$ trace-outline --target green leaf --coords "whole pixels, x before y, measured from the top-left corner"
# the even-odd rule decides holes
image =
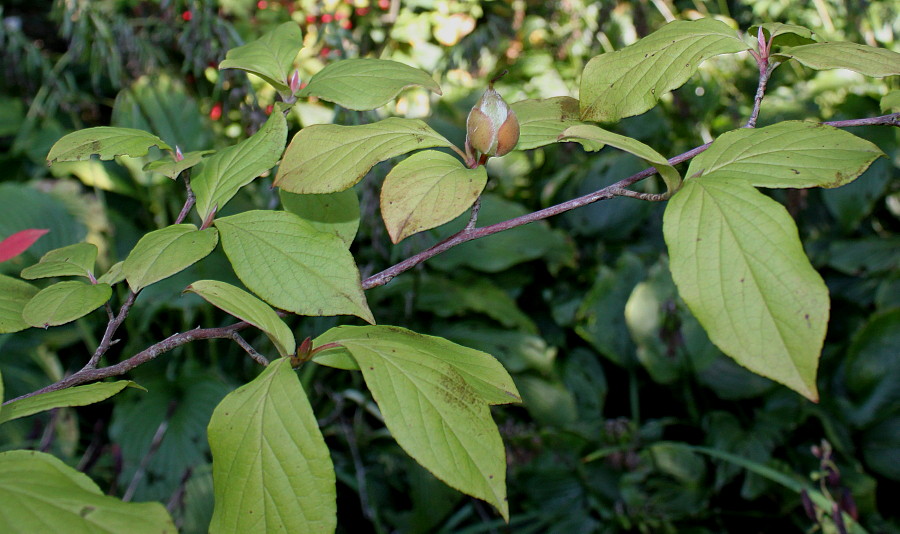
[[[49,326],[57,326],[70,322],[83,316],[98,308],[108,301],[111,295],[111,286],[101,283],[93,285],[77,281],[64,281],[49,286],[41,290],[27,303],[22,312],[22,319],[31,326],[45,328]]]
[[[829,310],[828,290],[805,256],[794,221],[783,207],[744,182],[719,175],[689,180],[669,202],[664,215],[664,233],[669,252],[672,274],[681,296],[717,346],[725,353],[750,370],[784,384],[812,400],[817,400],[816,370],[827,326]]]
[[[225,149],[206,159],[201,163],[196,174],[191,180],[191,185],[196,197],[196,206],[201,219],[205,220],[214,209],[220,211],[238,190],[274,166],[281,157],[285,145],[287,133],[287,123],[278,105],[262,128],[251,137],[235,145]]]
[[[38,293],[38,289],[26,282],[4,275],[0,274],[0,334],[17,332],[30,327],[22,318],[22,312],[27,303]]]
[[[279,190],[279,195],[285,210],[297,215],[322,232],[335,234],[349,247],[353,241],[358,230],[360,219],[360,210],[359,201],[356,191],[348,189],[336,193],[303,195],[291,193],[284,190]]]
[[[580,92],[581,119],[602,122],[610,122],[642,113],[652,108],[663,94],[681,86],[692,76],[702,62],[717,55],[741,52],[749,47],[738,38],[736,32],[724,23],[710,18],[693,21],[675,21],[667,24],[657,31],[621,50],[596,56],[588,62],[583,72]]]
[[[794,46],[808,44],[816,42],[813,38],[813,32],[807,28],[797,25],[774,22],[770,22],[761,24],[764,32],[764,38],[767,40],[774,35],[773,46]],[[759,25],[754,25],[747,29],[747,34],[751,37],[757,37]]]
[[[92,275],[98,251],[97,246],[91,243],[83,242],[50,251],[43,255],[38,263],[22,270],[20,274],[24,279],[31,279],[66,276],[80,276],[88,278]]]
[[[454,219],[468,209],[480,195],[487,183],[487,173],[483,166],[472,169],[466,168],[459,159],[446,153],[430,150],[412,155],[394,167],[385,179],[381,192],[380,203],[382,216],[392,241],[396,244],[410,235],[439,226]]]
[[[286,151],[275,180],[274,185],[293,193],[330,193],[344,190],[359,182],[372,167],[379,162],[418,149],[436,147],[452,147],[451,143],[420,120],[397,118],[389,118],[372,124],[353,126],[329,125],[315,125],[302,129],[292,140]]]
[[[198,164],[202,161],[204,157],[215,152],[214,150],[191,151],[183,155],[183,159],[179,161],[175,161],[172,157],[166,157],[149,163],[144,166],[145,171],[157,172],[165,175],[174,180],[181,172]]]
[[[104,127],[95,127],[74,132],[66,135],[57,141],[50,150],[47,159],[48,163],[88,160],[92,155],[99,155],[101,160],[110,160],[115,157],[124,155],[134,157],[140,157],[148,154],[150,147],[155,146],[167,150],[172,150],[170,146],[154,135],[144,131],[128,128]]]
[[[375,323],[362,290],[360,276],[353,259],[345,244],[335,235],[318,231],[301,218],[291,213],[280,211],[257,210],[219,219],[215,223],[222,235],[223,247],[237,275],[246,287],[274,307],[304,315],[318,316],[333,315],[356,315],[371,323]]]
[[[725,133],[716,139],[710,147],[692,160],[687,172],[688,176],[706,176],[714,172],[727,175],[729,179],[739,179],[758,187],[776,188],[837,187],[850,182],[863,173],[876,158],[884,155],[876,145],[847,132],[827,125],[802,121],[786,121],[762,128],[744,128]]]
[[[775,59],[788,58],[794,59],[806,66],[818,70],[842,68],[858,72],[866,76],[883,77],[894,75],[900,75],[900,54],[886,49],[848,42],[823,42],[780,49],[774,56]]]
[[[632,138],[608,131],[593,125],[579,125],[567,128],[559,136],[559,140],[568,140],[585,139],[600,144],[607,144],[628,152],[643,159],[655,167],[664,180],[670,193],[675,191],[680,187],[681,181],[680,175],[674,167],[668,164],[669,160],[645,144]]]
[[[112,382],[101,382],[85,385],[72,387],[57,391],[39,394],[34,396],[10,402],[4,406],[0,418],[0,424],[16,419],[62,407],[83,406],[93,404],[107,399],[118,393],[127,387],[139,387],[134,382],[127,380]]]
[[[229,394],[215,410],[209,424],[208,432],[213,461],[215,508],[209,531],[214,534],[225,533],[243,534],[284,532],[309,533],[332,533],[336,527],[336,499],[335,476],[331,458],[306,395],[288,359],[280,359],[271,363],[256,379]]]
[[[567,127],[584,124],[580,119],[579,101],[570,97],[554,97],[554,98],[535,100],[526,100],[514,103],[510,106],[515,113],[520,125],[520,136],[516,149],[521,150],[532,149],[559,142],[559,136]],[[572,139],[581,143],[585,150],[592,151],[599,151],[605,145],[582,139]]]
[[[380,59],[367,59],[359,58],[341,60],[329,64],[311,78],[308,84],[297,96],[302,97],[315,96],[352,110],[370,110],[383,106],[392,100],[404,89],[414,86],[421,86],[439,95],[443,94],[441,88],[427,72],[395,61]]]
[[[98,278],[97,281],[101,283],[105,283],[111,286],[124,280],[125,276],[123,272],[123,267],[124,261],[119,261],[111,266],[108,271]]]
[[[462,347],[443,339],[420,335],[400,327],[336,327],[316,340],[316,344],[338,343],[351,354],[358,365],[391,433],[401,447],[420,464],[450,486],[494,505],[504,518],[508,519],[505,483],[506,463],[504,448],[497,428],[490,415],[489,403],[518,402],[519,396],[511,379],[499,363],[487,354]]]
[[[189,285],[185,290],[196,293],[212,304],[226,312],[262,330],[272,341],[282,356],[293,355],[295,347],[295,340],[291,330],[272,308],[254,296],[241,289],[226,283],[213,280],[200,280]]]
[[[494,357],[489,354],[453,343],[443,338],[419,334],[403,328],[392,326],[340,326],[330,330],[313,341],[316,347],[328,343],[338,343],[355,355],[346,343],[364,343],[371,350],[393,354],[397,351],[404,351],[408,358],[420,358],[423,363],[436,359],[453,367],[485,402],[495,405],[521,402],[514,384],[505,369]],[[333,348],[318,354],[313,361],[320,364],[351,370],[359,370],[359,364],[341,360],[340,349],[337,349],[337,357],[331,355]]]
[[[881,112],[895,111],[893,112],[900,110],[900,89],[895,89],[890,91],[884,96],[881,98],[880,105]]]
[[[176,532],[176,528],[162,503],[128,503],[104,494],[91,479],[51,455],[35,451],[15,450],[0,453],[0,514],[3,518],[4,531],[11,533],[61,532],[68,534],[127,533],[132,534],[163,534]]]
[[[301,29],[296,22],[285,22],[254,41],[228,51],[225,59],[219,65],[219,69],[233,68],[243,70],[261,77],[281,92],[290,92],[288,80],[293,63],[303,45]]]
[[[181,271],[205,257],[214,249],[218,241],[218,232],[213,227],[200,231],[192,224],[177,224],[148,233],[140,239],[123,263],[122,270],[131,288],[134,293],[149,285],[173,275]]]

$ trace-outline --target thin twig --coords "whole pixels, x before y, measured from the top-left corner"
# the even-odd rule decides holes
[[[471,229],[475,227],[480,209],[481,203],[481,196],[479,196],[472,205],[472,209],[469,221],[468,222],[465,227],[465,229]]]
[[[238,332],[232,332],[231,338],[246,351],[251,358],[262,366],[267,366],[270,362],[252,347]]]
[[[90,382],[124,374],[138,366],[153,360],[160,355],[180,346],[196,340],[205,339],[232,339],[232,333],[250,327],[249,323],[243,321],[224,327],[203,329],[198,328],[182,333],[175,334],[147,348],[135,355],[117,364],[101,368],[86,368],[41,389],[4,402],[4,405],[21,399]]]
[[[136,299],[137,293],[130,290],[117,315],[109,322],[99,345],[87,364],[82,369],[82,371],[95,369],[103,355],[107,352],[111,345],[114,344],[113,337],[116,331],[126,318],[131,307]]]
[[[173,224],[179,224],[184,221],[195,203],[196,199],[190,183],[190,170],[188,169],[182,173],[187,193],[187,198],[181,211]]]

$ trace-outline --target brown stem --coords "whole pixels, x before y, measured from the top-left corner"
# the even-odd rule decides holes
[[[173,224],[180,224],[185,220],[191,209],[195,205],[196,198],[193,192],[190,182],[190,170],[188,169],[183,173],[183,177],[187,194],[187,198],[181,211]]]
[[[57,382],[35,391],[5,402],[3,405],[25,398],[44,393],[55,391],[90,382],[124,374],[140,365],[150,361],[162,354],[180,346],[196,340],[205,339],[232,339],[232,334],[250,326],[247,322],[239,322],[225,327],[204,329],[198,328],[182,333],[175,334],[149,347],[129,358],[117,364],[97,369],[93,368],[85,368]]]

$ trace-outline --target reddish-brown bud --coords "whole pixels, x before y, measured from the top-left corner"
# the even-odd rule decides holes
[[[510,152],[517,144],[520,132],[519,123],[515,114],[491,84],[471,111],[467,119],[467,145],[484,156],[502,156]]]

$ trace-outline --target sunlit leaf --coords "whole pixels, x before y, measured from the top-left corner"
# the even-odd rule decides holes
[[[819,70],[840,68],[852,70],[868,76],[881,77],[900,75],[900,54],[887,49],[874,47],[850,42],[822,42],[781,49],[774,57],[780,60],[779,56],[794,59],[808,67]]]
[[[331,458],[306,395],[288,359],[280,359],[270,364],[257,378],[226,396],[213,413],[208,429],[209,441],[212,453],[215,508],[209,531],[213,533],[264,534],[275,532],[332,533],[336,527],[336,499],[335,476]]]
[[[583,120],[610,122],[642,113],[653,107],[663,94],[684,84],[694,73],[702,62],[717,55],[740,52],[750,48],[738,38],[737,33],[723,22],[710,18],[693,21],[674,21],[635,43],[621,50],[596,56],[588,62],[583,72],[580,92],[581,116]]]
[[[288,80],[293,62],[303,45],[301,27],[295,22],[284,22],[258,39],[242,46],[229,50],[226,54],[226,58],[219,65],[219,69],[233,68],[252,73],[261,77],[281,92],[289,91],[289,84]]]
[[[392,242],[396,243],[413,234],[436,227],[452,220],[468,209],[480,195],[487,182],[487,173],[483,166],[472,169],[466,168],[459,159],[446,153],[429,150],[412,155],[394,167],[385,179],[380,196],[381,213]]]
[[[31,326],[45,328],[49,326],[57,326],[70,322],[83,316],[98,308],[108,301],[111,295],[111,286],[101,283],[92,285],[78,281],[66,281],[54,284],[39,291],[25,306],[22,312],[22,319]]]
[[[70,534],[114,534],[126,532],[130,534],[163,534],[176,532],[176,527],[162,503],[128,503],[104,494],[91,479],[49,454],[27,450],[14,450],[0,453],[0,512],[5,532],[18,533],[56,532]]]
[[[450,486],[495,505],[504,518],[509,518],[505,484],[506,466],[505,452],[497,428],[490,415],[489,403],[519,401],[519,396],[511,379],[499,363],[488,355],[456,345],[444,339],[421,335],[396,327],[340,327],[331,330],[316,340],[316,345],[338,343],[351,354],[360,369],[390,431],[402,448],[424,467]]]
[[[281,211],[257,210],[217,219],[215,223],[222,235],[223,247],[237,275],[246,287],[274,307],[304,315],[318,316],[331,315],[355,315],[373,324],[374,320],[362,290],[360,276],[352,256],[341,239],[333,234],[321,232],[296,215]]]
[[[571,140],[584,139],[599,144],[606,144],[628,152],[643,159],[655,167],[664,180],[670,192],[677,190],[681,182],[681,177],[677,170],[669,164],[666,158],[645,144],[635,139],[608,131],[593,125],[580,125],[567,128],[559,136],[559,140]]]
[[[124,155],[134,157],[139,157],[147,155],[151,147],[156,146],[162,149],[169,150],[173,149],[156,136],[145,131],[128,128],[104,127],[95,127],[81,130],[68,134],[55,143],[48,153],[47,158],[48,163],[85,160],[96,154],[103,160],[110,160],[115,157]]]
[[[299,97],[315,96],[353,110],[371,110],[387,104],[406,88],[414,86],[421,86],[439,95],[442,94],[440,87],[429,74],[422,70],[392,60],[378,59],[356,58],[331,63],[312,77],[305,88],[298,93]]]
[[[559,142],[559,136],[567,127],[584,124],[580,119],[579,101],[570,97],[555,97],[547,99],[518,101],[510,106],[515,113],[519,122],[520,130],[519,140],[516,149],[521,150],[527,150]],[[592,151],[600,150],[604,145],[583,139],[572,140],[581,143],[585,150]]]
[[[0,424],[12,420],[57,408],[89,405],[108,399],[128,387],[139,387],[134,382],[127,380],[112,382],[103,382],[66,388],[62,390],[44,393],[11,402],[5,405],[0,413]]]
[[[716,139],[710,147],[692,160],[687,172],[687,176],[706,175],[715,172],[733,179],[741,179],[754,186],[773,188],[837,187],[852,181],[866,170],[875,159],[884,155],[877,146],[848,132],[818,123],[798,121],[786,121],[762,128],[744,128],[725,133]]]
[[[813,32],[807,28],[798,25],[775,22],[770,22],[759,25],[754,25],[748,28],[747,34],[752,37],[757,37],[760,25],[763,29],[764,37],[767,41],[774,35],[773,46],[794,46],[808,44],[816,42],[813,38]]]
[[[203,158],[216,151],[210,150],[203,150],[185,153],[182,160],[176,161],[169,157],[167,157],[151,162],[144,166],[144,170],[149,171],[157,172],[165,175],[174,180],[181,172],[194,166],[201,162]]]
[[[22,318],[22,312],[25,306],[38,291],[36,287],[21,280],[0,274],[0,334],[16,332],[30,327]]]
[[[451,143],[420,120],[397,118],[389,118],[375,123],[356,126],[326,125],[315,125],[303,129],[293,138],[286,151],[275,180],[274,185],[293,193],[331,193],[344,190],[359,182],[376,163],[417,149],[433,147],[450,147]]]
[[[355,190],[348,189],[337,193],[300,195],[279,189],[279,195],[285,210],[299,216],[320,231],[337,235],[348,247],[353,241],[358,230],[360,219],[360,212],[359,199]]]
[[[24,279],[33,279],[66,276],[77,276],[88,277],[93,274],[94,266],[98,252],[97,246],[91,243],[84,242],[74,244],[47,252],[38,263],[22,270],[20,274]]]
[[[272,308],[254,296],[241,289],[226,283],[213,280],[199,280],[190,285],[184,290],[196,293],[212,304],[226,312],[262,330],[272,341],[281,355],[286,356],[293,354],[295,347],[295,340],[291,330]]]
[[[681,296],[717,346],[739,363],[754,372],[779,382],[813,400],[817,400],[816,372],[829,316],[829,300],[826,286],[805,255],[793,220],[782,206],[743,181],[716,175],[708,175],[702,178],[687,180],[681,190],[669,201],[664,218],[664,233],[669,252],[672,275]]]
[[[281,157],[286,142],[287,130],[286,120],[280,110],[280,106],[276,106],[269,118],[259,131],[249,138],[237,144],[222,150],[201,162],[196,173],[191,180],[191,185],[196,197],[196,206],[201,219],[205,220],[213,209],[221,210],[239,189],[273,167]]]
[[[218,241],[218,233],[214,227],[200,231],[194,224],[177,224],[148,233],[140,239],[123,263],[122,270],[132,290],[136,292],[149,285],[178,273],[208,255],[215,247]]]

